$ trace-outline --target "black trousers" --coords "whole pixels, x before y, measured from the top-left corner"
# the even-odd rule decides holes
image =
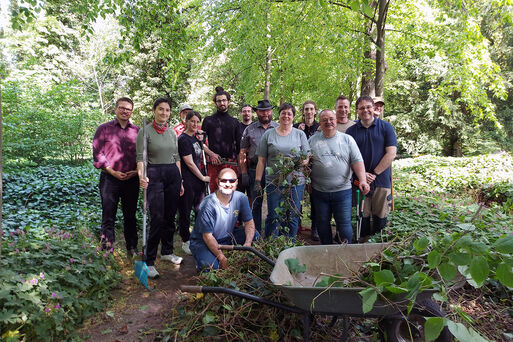
[[[206,186],[204,182],[193,180],[185,181],[183,184],[184,188],[184,194],[180,197],[178,209],[179,215],[179,231],[182,241],[185,242],[189,241],[190,237],[190,221],[191,209],[197,214],[198,207],[205,195]]]
[[[173,236],[175,228],[175,217],[180,195],[181,181],[181,177],[176,164],[148,164],[147,171],[147,176],[149,180],[147,191],[147,195],[148,207],[150,215],[150,227],[147,245],[147,258],[146,262],[148,266],[153,266],[156,258],[159,241],[161,244],[161,255],[168,255],[173,253]]]
[[[101,172],[99,185],[102,208],[102,221],[101,226],[102,244],[105,249],[110,249],[115,241],[115,223],[119,200],[122,205],[124,234],[127,249],[137,248],[138,239],[137,234],[136,217],[137,203],[139,195],[139,178],[136,176],[126,181],[122,181],[104,172]]]

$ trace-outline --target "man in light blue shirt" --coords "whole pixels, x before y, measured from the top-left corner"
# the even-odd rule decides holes
[[[226,257],[219,248],[219,245],[225,245],[242,244],[245,246],[251,246],[252,242],[261,236],[256,232],[249,203],[247,196],[236,190],[237,184],[237,177],[236,172],[229,168],[225,168],[219,172],[217,181],[218,185],[218,190],[205,198],[200,205],[190,240],[190,248],[199,270],[210,269],[226,268],[228,264]],[[239,227],[235,227],[239,216],[244,224],[244,228]]]

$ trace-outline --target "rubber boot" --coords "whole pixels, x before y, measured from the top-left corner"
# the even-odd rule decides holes
[[[387,218],[380,218],[376,216],[373,216],[373,225],[372,234],[376,234],[381,232],[382,229],[386,226],[387,222]]]

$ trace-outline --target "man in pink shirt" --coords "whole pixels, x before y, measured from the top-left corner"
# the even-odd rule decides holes
[[[186,104],[182,104],[179,108],[179,111],[180,123],[173,128],[177,136],[177,139],[185,130],[185,122],[187,114],[191,111],[192,111],[192,107],[188,104],[184,103]]]
[[[101,225],[102,247],[107,250],[114,248],[115,236],[115,222],[118,205],[120,198],[124,221],[124,233],[128,256],[136,255],[138,242],[136,222],[136,212],[139,193],[139,181],[136,168],[136,143],[139,127],[129,122],[133,109],[133,101],[127,97],[117,99],[114,111],[116,115],[115,119],[99,126],[93,138],[93,152],[94,166],[101,170],[99,187],[102,205],[102,221]]]

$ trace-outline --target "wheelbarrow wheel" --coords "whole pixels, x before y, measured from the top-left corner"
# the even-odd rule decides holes
[[[417,302],[406,319],[397,317],[391,318],[386,318],[380,321],[380,328],[385,336],[385,341],[392,342],[421,342],[425,341],[424,329],[425,317],[443,317],[446,315],[435,302],[427,299]],[[436,340],[438,342],[448,342],[453,341],[453,336],[445,326]]]

